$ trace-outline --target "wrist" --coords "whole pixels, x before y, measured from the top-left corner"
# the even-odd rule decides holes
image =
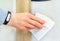
[[[13,26],[13,14],[11,14],[11,16],[10,20],[7,25],[12,26]]]

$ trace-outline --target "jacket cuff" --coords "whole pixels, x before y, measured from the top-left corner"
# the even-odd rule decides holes
[[[0,25],[3,24],[8,13],[8,11],[4,9],[1,9],[0,7]]]

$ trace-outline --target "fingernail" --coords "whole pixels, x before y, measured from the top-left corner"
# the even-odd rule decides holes
[[[41,28],[40,29],[44,27],[44,24],[39,27],[37,28]]]
[[[46,21],[43,21],[42,25],[46,23]]]

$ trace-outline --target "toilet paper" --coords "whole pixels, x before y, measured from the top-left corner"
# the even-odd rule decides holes
[[[40,18],[46,21],[46,23],[45,23],[43,28],[41,29],[34,29],[29,31],[33,33],[31,34],[35,36],[34,37],[39,41],[43,36],[44,38],[45,33],[46,35],[48,31],[51,30],[55,23],[53,20],[45,15],[39,13],[35,13],[35,16]]]

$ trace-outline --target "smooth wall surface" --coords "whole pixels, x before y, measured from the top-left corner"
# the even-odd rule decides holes
[[[14,10],[15,6],[15,1],[17,0],[0,0],[0,8],[6,9],[10,11],[14,12],[15,8]]]
[[[60,16],[60,0],[50,0],[52,1],[39,2],[32,2],[32,9],[33,13],[36,12],[38,12],[42,14],[45,14],[55,21],[55,25],[52,29],[52,30],[47,33],[40,41],[60,41],[60,18],[59,20]],[[34,39],[34,41],[38,41],[36,40]]]
[[[32,12],[38,12],[42,14],[45,14],[51,18],[55,21],[55,25],[52,29],[52,30],[47,33],[40,41],[60,41],[60,0],[50,0],[52,1],[39,2],[32,2]],[[15,39],[16,35],[15,37],[16,32],[15,34],[16,31],[14,30],[15,29],[8,26],[0,26],[0,41],[15,41],[16,37]],[[13,12],[13,6],[12,8],[13,4],[13,1],[11,0],[0,0],[0,8],[5,8]],[[32,35],[33,38],[32,37],[32,41],[37,41]]]
[[[16,32],[14,28],[12,27],[1,25],[0,26],[0,41],[16,41]],[[13,6],[13,3],[15,2],[12,2],[16,0],[0,0],[0,8],[6,9],[12,12],[14,12],[13,8],[14,10]]]

